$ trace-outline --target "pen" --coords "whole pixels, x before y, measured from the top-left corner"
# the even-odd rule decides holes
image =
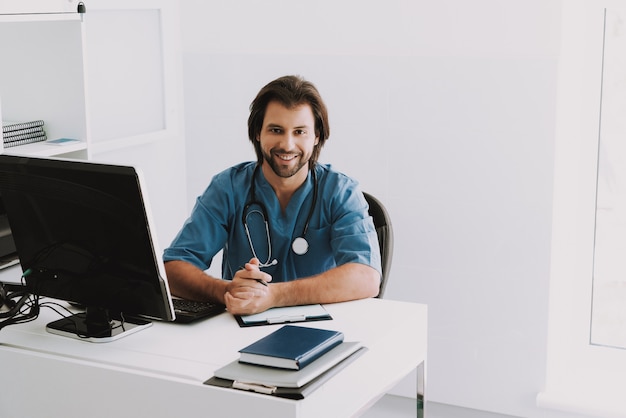
[[[268,286],[267,282],[263,281],[265,280],[259,279],[253,279],[257,282],[267,287]],[[240,270],[244,270],[245,269],[242,265],[242,267],[240,267]]]

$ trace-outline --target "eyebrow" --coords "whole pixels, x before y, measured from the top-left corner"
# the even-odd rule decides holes
[[[284,126],[281,125],[276,123],[269,123],[265,126],[267,126],[267,128],[280,128],[284,129]],[[302,125],[300,126],[296,126],[291,129],[310,129],[311,127],[307,125]]]

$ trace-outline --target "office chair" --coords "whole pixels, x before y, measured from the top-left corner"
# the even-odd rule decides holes
[[[365,198],[369,205],[369,212],[372,217],[377,234],[381,253],[381,260],[382,274],[379,293],[377,298],[382,298],[384,293],[389,276],[392,261],[394,240],[392,224],[390,216],[382,202],[370,194],[363,192]]]

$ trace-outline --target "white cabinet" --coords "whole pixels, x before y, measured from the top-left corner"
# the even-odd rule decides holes
[[[52,155],[59,152],[74,151],[74,157],[87,157],[88,144],[85,93],[85,82],[83,52],[83,26],[80,13],[69,13],[10,15],[0,14],[0,55],[2,62],[0,66],[0,100],[2,121],[18,121],[45,120],[44,128],[49,138],[70,137],[83,141],[78,146],[72,145],[70,149],[48,145],[36,144],[13,148],[7,148],[4,152],[40,155]]]
[[[0,152],[36,156],[58,156],[134,165],[142,169],[145,175],[161,244],[166,245],[182,224],[187,212],[185,190],[186,175],[182,115],[182,61],[180,53],[178,2],[174,0],[86,0],[82,2],[71,0],[0,0],[0,116],[3,121],[43,120],[48,139],[67,137],[81,140],[74,145],[54,146],[42,142],[8,148],[0,144]],[[78,11],[84,4],[84,14]]]
[[[3,120],[44,120],[48,138],[71,137],[82,140],[85,158],[104,152],[180,135],[180,69],[177,3],[172,1],[117,1],[96,0],[81,2],[71,0],[60,2],[56,13],[51,11],[51,6],[41,6],[47,13],[34,13],[32,4],[51,2],[4,1],[0,2],[0,99]],[[18,150],[7,149],[6,151],[30,154],[46,154],[40,146],[29,145]],[[65,151],[47,146],[48,155]],[[85,13],[78,13],[79,4],[84,4]],[[20,7],[29,13],[19,14]]]

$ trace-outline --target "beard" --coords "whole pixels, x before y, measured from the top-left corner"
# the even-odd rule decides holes
[[[309,164],[310,155],[306,156],[307,155],[300,154],[296,156],[297,162],[295,165],[288,165],[282,164],[280,158],[276,157],[273,157],[272,153],[275,151],[279,153],[282,152],[279,150],[273,150],[268,153],[262,151],[264,160],[266,161],[276,175],[282,178],[287,178],[291,177],[300,171],[304,166]]]

